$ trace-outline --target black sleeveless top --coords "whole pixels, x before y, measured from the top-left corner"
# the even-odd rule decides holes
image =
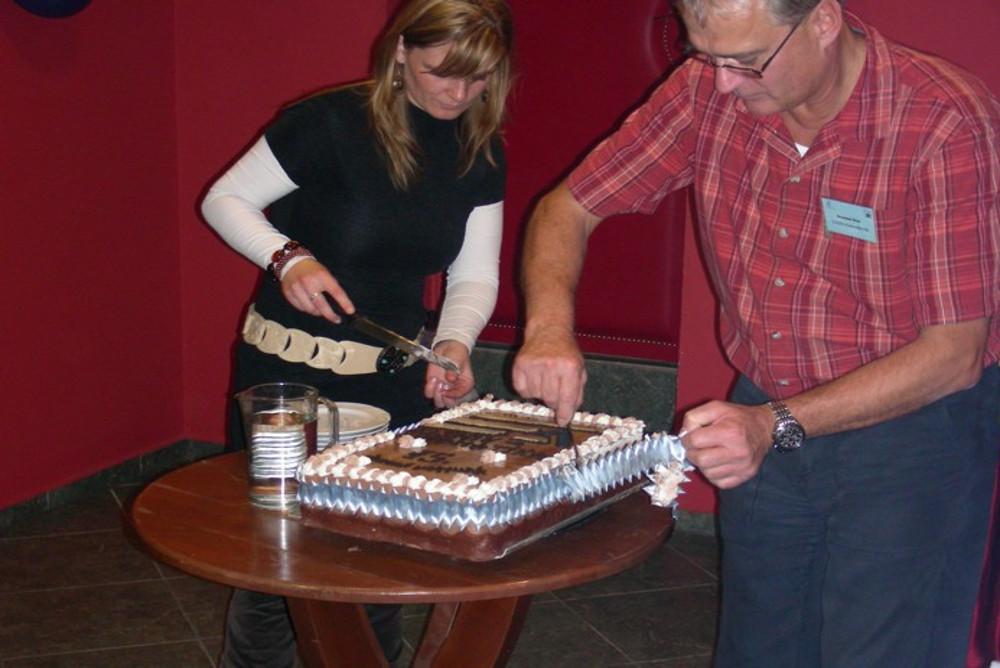
[[[394,188],[368,125],[361,89],[354,87],[310,98],[286,110],[266,132],[267,142],[283,168],[299,189],[270,206],[269,218],[276,228],[310,249],[347,291],[359,312],[406,335],[415,335],[426,319],[422,303],[424,277],[443,270],[456,258],[464,239],[466,220],[474,207],[502,200],[504,173],[480,159],[466,175],[459,177],[460,144],[457,135],[459,120],[438,120],[410,104],[409,119],[420,150],[420,178],[405,192]],[[265,281],[256,298],[258,312],[285,325],[337,340],[362,336],[292,308],[282,297],[278,283]],[[502,149],[494,146],[494,153],[502,158]]]
[[[502,146],[496,141],[492,149],[499,166],[494,168],[481,156],[466,175],[459,176],[459,120],[438,120],[411,104],[408,109],[410,124],[420,148],[420,175],[407,192],[394,188],[367,121],[363,88],[355,86],[311,97],[284,110],[265,133],[270,148],[298,189],[269,206],[268,219],[278,230],[305,245],[342,285],[360,313],[405,335],[414,337],[427,318],[422,301],[424,277],[448,268],[463,244],[467,219],[473,208],[503,200],[505,168]],[[427,416],[433,409],[421,395],[425,364],[419,363],[391,377],[379,374],[344,376],[289,362],[239,343],[233,389],[264,382],[289,381],[309,384],[334,401],[355,401],[381,406],[393,414],[393,427]],[[279,284],[264,275],[253,300],[260,315],[317,336],[383,346],[360,332],[296,310],[282,296]]]

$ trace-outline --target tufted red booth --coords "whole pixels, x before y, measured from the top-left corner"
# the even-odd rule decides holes
[[[537,197],[552,186],[585,151],[614,127],[629,107],[635,105],[679,56],[676,25],[668,0],[590,0],[586,2],[539,2],[535,0],[511,0],[517,29],[518,82],[512,96],[507,134],[509,168],[506,223],[501,279],[503,286],[496,311],[482,340],[504,343],[517,343],[523,322],[516,274],[524,224]],[[598,228],[592,238],[577,300],[578,335],[585,352],[628,356],[670,362],[677,361],[686,197],[683,193],[666,198],[655,216],[626,216]]]

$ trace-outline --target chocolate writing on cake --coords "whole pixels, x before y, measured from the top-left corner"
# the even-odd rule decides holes
[[[469,475],[484,476],[487,470],[481,466],[467,466],[451,465],[447,463],[450,459],[445,453],[423,452],[418,451],[406,453],[403,457],[396,460],[379,455],[374,455],[370,457],[372,463],[392,468],[400,465],[400,459],[405,460],[407,470],[423,471],[446,474],[454,474],[463,473]]]

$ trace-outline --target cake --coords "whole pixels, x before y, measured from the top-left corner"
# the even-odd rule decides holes
[[[642,488],[650,478],[655,484],[648,489],[659,505],[670,505],[684,477],[683,451],[675,437],[643,434],[644,423],[638,419],[580,412],[574,414],[568,429],[556,426],[552,411],[544,406],[486,398],[445,410],[407,428],[371,435],[333,446],[307,460],[298,471],[298,498],[304,523],[359,538],[402,544],[474,561],[496,559]]]

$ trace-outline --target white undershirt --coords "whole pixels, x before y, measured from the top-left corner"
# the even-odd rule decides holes
[[[201,205],[202,214],[211,227],[233,248],[264,270],[270,262],[271,256],[289,240],[270,223],[263,213],[267,206],[299,188],[285,173],[263,136],[241,158],[212,185]],[[446,291],[434,344],[447,339],[462,342],[471,351],[480,332],[487,322],[495,306],[499,283],[499,257],[503,228],[503,200],[495,203],[474,208],[467,221],[465,237],[460,252],[447,271]],[[295,257],[283,268],[282,275],[305,257]]]

